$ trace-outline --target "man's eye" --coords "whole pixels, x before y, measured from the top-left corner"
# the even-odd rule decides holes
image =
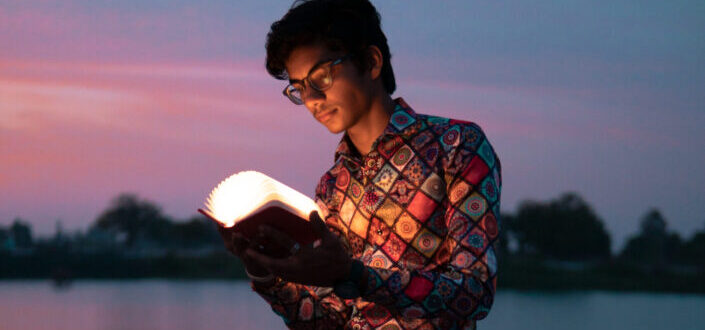
[[[318,87],[322,87],[326,86],[330,84],[331,80],[326,70],[323,69],[315,71],[311,76],[309,80],[313,83]]]
[[[331,78],[328,76],[324,76],[317,81],[319,81],[318,85],[321,86],[326,86],[330,84],[331,82]]]

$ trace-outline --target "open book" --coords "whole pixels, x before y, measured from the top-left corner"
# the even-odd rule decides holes
[[[243,171],[230,176],[221,182],[212,190],[205,203],[205,208],[197,210],[225,228],[231,228],[246,237],[251,238],[257,234],[257,227],[261,224],[267,224],[287,234],[302,245],[309,244],[315,241],[318,237],[308,219],[309,215],[312,211],[317,211],[319,215],[323,216],[319,208],[312,199],[276,180],[266,175],[256,171]]]

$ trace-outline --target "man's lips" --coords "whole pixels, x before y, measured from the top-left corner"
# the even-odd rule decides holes
[[[332,109],[332,110],[325,111],[316,115],[316,119],[320,122],[323,122],[331,117],[331,116],[336,109]]]

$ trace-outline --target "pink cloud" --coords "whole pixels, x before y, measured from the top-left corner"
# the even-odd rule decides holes
[[[17,215],[33,217],[32,221],[53,221],[62,214],[78,215],[78,219],[68,219],[69,224],[88,223],[114,194],[124,191],[132,191],[157,200],[175,214],[191,214],[215,183],[236,170],[259,168],[283,175],[276,165],[303,155],[318,167],[304,166],[310,178],[291,183],[306,192],[312,192],[312,184],[331,158],[314,156],[310,150],[301,152],[299,146],[331,137],[323,130],[310,130],[312,120],[306,111],[289,104],[279,93],[282,84],[248,63],[119,64],[47,62],[2,60],[0,67],[0,107],[6,110],[0,112],[0,154],[4,154],[0,169],[3,176],[0,181],[0,218],[11,218]],[[31,206],[38,199],[46,201],[40,210]]]
[[[261,114],[267,113],[271,115],[294,114],[280,109],[284,103],[278,93],[281,84],[249,64],[207,64],[203,65],[181,64],[158,65],[132,64],[121,64],[35,63],[8,60],[0,62],[0,74],[11,79],[0,80],[6,106],[13,108],[11,114],[38,112],[64,120],[70,119],[73,112],[79,114],[80,120],[94,119],[99,122],[106,114],[117,118],[110,118],[106,125],[125,128],[125,119],[129,118],[129,126],[133,129],[154,130],[174,120],[195,120],[220,124],[227,120],[240,123],[252,129],[281,126],[282,122],[271,122]],[[278,95],[273,100],[272,94]]]

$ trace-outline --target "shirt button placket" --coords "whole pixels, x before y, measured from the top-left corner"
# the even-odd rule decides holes
[[[369,168],[367,167],[367,163],[368,159],[367,155],[362,157],[362,161],[361,168],[363,182],[362,183],[363,187],[365,188],[367,187],[368,179]]]

